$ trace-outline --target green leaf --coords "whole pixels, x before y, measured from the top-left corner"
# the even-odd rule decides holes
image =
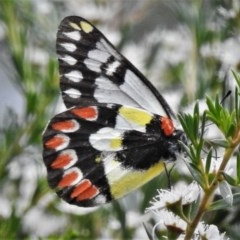
[[[213,101],[208,97],[207,97],[206,101],[208,108],[209,112],[214,113],[215,113],[215,109]]]
[[[221,209],[226,210],[226,209],[231,207],[224,199],[220,199],[220,200],[213,202],[209,207],[207,211],[212,211],[221,210],[223,210]],[[240,204],[240,193],[236,193],[234,194],[233,195],[233,205],[235,206],[239,206]]]
[[[197,103],[194,108],[194,116],[193,121],[194,119],[193,124],[193,128],[195,140],[198,136],[199,126],[199,117],[200,119],[199,112],[199,104]]]
[[[232,73],[235,79],[238,86],[239,89],[240,87],[240,77],[238,73],[237,73],[233,70],[232,69]]]
[[[235,178],[234,178],[230,175],[226,174],[228,173],[223,173],[223,175],[225,179],[228,183],[229,184],[232,186],[237,186],[238,183]]]
[[[236,120],[238,123],[240,120],[239,120],[240,118],[240,110],[239,97],[240,91],[239,93],[240,88],[237,88],[236,86],[235,91],[235,106]]]
[[[197,166],[191,163],[187,162],[185,162],[192,176],[198,183],[203,189],[204,187],[202,179],[202,175],[198,168],[197,167]]]
[[[191,207],[190,216],[189,214],[190,219],[193,219],[197,212],[198,211],[201,198],[200,194],[201,195],[200,193],[199,195],[195,202],[192,202]]]
[[[237,169],[237,176],[239,184],[240,182],[240,153],[238,153],[236,161],[237,161],[236,167],[237,167],[236,171]]]
[[[194,108],[194,113],[192,117],[190,114],[183,114],[179,115],[179,120],[183,128],[183,129],[191,143],[195,146],[199,142],[197,141],[199,134],[199,124],[200,120],[199,109],[198,103],[197,103]]]
[[[225,148],[229,147],[229,143],[224,139],[210,139],[212,140],[207,140],[208,143],[212,146],[217,147],[221,147]]]
[[[211,164],[212,154],[212,149],[210,149],[207,155],[206,160],[205,172],[208,173],[209,173],[210,168]]]

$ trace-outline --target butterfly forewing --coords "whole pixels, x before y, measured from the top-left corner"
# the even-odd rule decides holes
[[[43,134],[43,159],[47,169],[49,186],[57,191],[58,196],[71,204],[88,207],[105,203],[123,196],[147,182],[162,171],[164,160],[175,161],[177,154],[181,151],[179,141],[184,139],[182,131],[175,129],[171,120],[174,116],[170,108],[166,102],[153,86],[129,61],[125,59],[95,27],[82,17],[66,17],[61,23],[57,35],[57,52],[59,56],[60,86],[64,102],[68,109],[52,118]]]
[[[69,107],[80,105],[89,105],[97,103],[114,103],[142,108],[148,111],[161,115],[169,116],[174,116],[170,108],[164,99],[147,79],[124,57],[120,54],[104,36],[101,32],[94,27],[91,23],[80,17],[71,16],[64,19],[61,23],[57,35],[57,52],[59,56],[59,66],[61,77],[61,87],[64,103]]]

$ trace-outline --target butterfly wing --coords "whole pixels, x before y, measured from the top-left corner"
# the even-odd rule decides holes
[[[176,154],[180,151],[178,142],[182,137],[182,132],[175,129],[170,119],[175,116],[166,102],[153,86],[130,62],[126,60],[94,26],[82,17],[66,17],[61,23],[57,35],[57,52],[59,56],[60,86],[64,102],[68,110],[55,116],[49,123],[43,135],[43,159],[47,168],[49,185],[55,190],[59,196],[69,203],[81,206],[95,206],[121,197],[150,180],[161,172],[163,168],[163,160],[176,160]]]
[[[127,106],[112,104],[103,104],[100,106],[95,105],[82,107],[77,106],[55,116],[49,123],[45,131],[43,138],[43,157],[48,173],[48,180],[51,188],[56,189],[58,195],[66,201],[79,206],[94,206],[105,203],[123,196],[145,183],[160,173],[163,168],[163,161],[160,159],[168,159],[175,158],[175,149],[173,147],[177,145],[177,141],[165,136],[159,126],[159,116],[153,114],[143,110]]]
[[[163,116],[174,117],[174,114],[164,99],[153,86],[126,58],[121,55],[105,37],[102,33],[86,20],[80,17],[71,16],[65,18],[61,23],[57,35],[57,53],[59,57],[59,68],[61,77],[60,84],[62,94],[64,102],[67,108],[80,105],[84,106],[98,103],[112,103],[132,106],[141,108],[146,110]]]

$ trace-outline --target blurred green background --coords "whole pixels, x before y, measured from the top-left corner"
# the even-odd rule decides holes
[[[148,239],[143,223],[150,228],[156,219],[149,214],[145,214],[145,210],[158,188],[167,188],[169,180],[165,173],[123,199],[99,208],[91,209],[80,208],[64,203],[49,189],[46,178],[46,174],[41,155],[41,135],[48,120],[64,107],[60,98],[59,81],[55,44],[58,25],[65,16],[72,15],[82,16],[96,25],[106,36],[160,91],[175,111],[190,111],[193,103],[198,99],[203,99],[205,95],[214,96],[218,94],[223,97],[226,91],[233,88],[233,79],[230,69],[239,70],[240,56],[240,0],[214,0],[210,1],[190,0],[175,1],[171,0],[68,0],[0,0],[0,174],[0,239]],[[240,223],[239,209],[227,209],[206,216],[206,222],[215,224],[232,239],[240,239],[238,235],[238,227]],[[189,180],[189,175],[181,163],[174,170],[171,176],[171,183]]]

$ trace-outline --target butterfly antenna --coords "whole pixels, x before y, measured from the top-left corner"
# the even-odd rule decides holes
[[[229,91],[225,94],[225,97],[224,95],[221,101],[220,104],[223,105],[224,101],[231,95],[232,91],[231,90],[227,90]]]

